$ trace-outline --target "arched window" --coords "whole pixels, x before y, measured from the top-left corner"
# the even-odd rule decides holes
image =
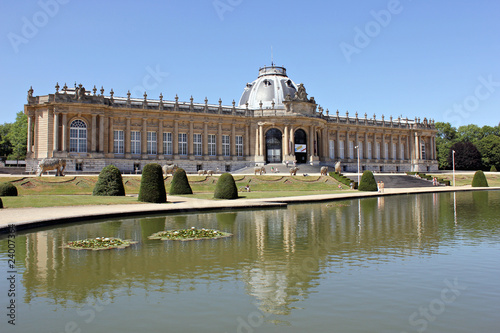
[[[84,153],[87,152],[87,127],[85,123],[81,120],[74,120],[70,126],[70,152]]]

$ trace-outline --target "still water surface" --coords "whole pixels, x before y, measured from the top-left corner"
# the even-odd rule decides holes
[[[409,195],[341,201],[317,204],[292,205],[285,209],[175,215],[99,221],[16,234],[16,326],[8,325],[7,312],[9,283],[4,276],[0,282],[2,305],[1,332],[316,332],[498,332],[500,322],[500,191]],[[185,242],[147,240],[149,235],[165,229],[189,228],[193,226],[218,229],[233,233],[233,238]],[[125,249],[104,251],[78,251],[59,248],[66,241],[101,236],[135,239],[139,243]],[[0,266],[7,277],[7,240],[3,237],[0,241]]]

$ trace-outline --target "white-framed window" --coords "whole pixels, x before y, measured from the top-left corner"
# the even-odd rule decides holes
[[[124,131],[122,130],[114,130],[114,145],[113,150],[115,154],[123,154],[124,152]]]
[[[397,158],[397,145],[396,143],[392,143],[392,153],[393,157],[392,155],[393,158],[391,159],[396,160]]]
[[[348,144],[348,148],[349,158],[352,159],[354,158],[354,143],[353,141],[349,141]]]
[[[187,139],[187,133],[178,133],[178,151],[179,155],[187,155],[187,144],[188,146]]]
[[[193,143],[194,155],[197,156],[201,156],[202,154],[202,134],[198,133],[194,133],[196,134],[193,134]]]
[[[85,123],[81,120],[74,120],[70,125],[70,152],[84,153],[87,152],[87,127]]]
[[[381,146],[380,142],[376,142],[376,159],[379,160],[380,160],[381,154]]]
[[[235,145],[236,151],[236,155],[240,157],[243,156],[243,136],[236,136],[235,138],[236,142]]]
[[[401,144],[400,147],[400,159],[403,160],[405,159],[405,153],[404,144]]]
[[[209,134],[208,137],[208,155],[211,156],[216,156],[216,135],[212,134]]]
[[[335,144],[334,140],[329,140],[329,158],[331,159],[335,159]]]
[[[339,140],[339,157],[340,159],[344,159],[344,142],[343,140]]]
[[[228,135],[222,135],[222,148],[223,156],[230,156],[230,136]]]
[[[163,135],[163,151],[165,155],[172,155],[173,153],[172,132],[164,132]]]
[[[147,134],[147,154],[152,155],[156,155],[157,153],[157,133],[153,131],[148,131]]]
[[[384,144],[384,159],[387,160],[389,159],[389,149],[388,144],[386,141]]]
[[[141,132],[139,131],[131,131],[131,154],[141,154]]]
[[[372,159],[372,142],[368,142],[367,145],[367,159]]]

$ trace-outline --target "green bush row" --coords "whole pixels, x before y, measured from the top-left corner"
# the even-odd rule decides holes
[[[335,171],[331,172],[329,172],[329,176],[333,177],[335,179],[343,184],[347,186],[350,186],[351,183],[354,183],[354,189],[357,189],[358,187],[358,183],[345,176],[340,173],[338,173]]]
[[[420,178],[432,181],[433,177],[424,173],[416,172],[406,172],[407,175],[413,175],[411,176],[418,175],[420,176]],[[437,182],[446,186],[450,186],[451,182],[450,180],[446,180],[442,178],[437,177]]]

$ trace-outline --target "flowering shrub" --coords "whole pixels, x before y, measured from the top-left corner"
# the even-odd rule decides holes
[[[173,240],[193,240],[210,239],[214,239],[232,236],[232,234],[212,229],[204,229],[206,228],[198,229],[193,227],[190,229],[170,230],[158,232],[148,237],[150,239]]]

